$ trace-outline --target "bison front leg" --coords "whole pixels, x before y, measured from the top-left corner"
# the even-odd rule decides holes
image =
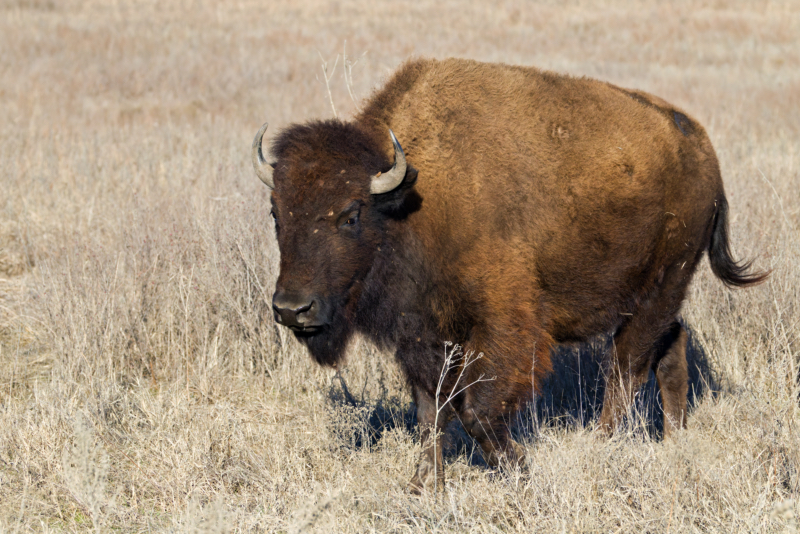
[[[505,418],[510,412],[503,408],[516,404],[516,400],[522,396],[521,394],[511,395],[508,401],[501,402],[499,407],[489,401],[500,392],[486,390],[491,389],[491,385],[483,384],[484,388],[478,388],[480,393],[468,391],[466,395],[464,406],[459,415],[465,429],[480,445],[486,462],[493,467],[503,465],[512,466],[525,466],[525,448],[511,438],[507,422]]]
[[[408,490],[415,494],[419,494],[426,489],[444,489],[443,442],[443,433],[452,416],[452,409],[448,406],[439,407],[437,417],[437,408],[434,397],[419,387],[413,387],[414,400],[417,408],[417,418],[420,431],[420,440],[422,447],[422,453],[416,472],[409,483]]]

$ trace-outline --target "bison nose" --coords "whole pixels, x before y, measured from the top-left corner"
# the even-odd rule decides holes
[[[276,322],[288,327],[295,328],[316,327],[314,318],[320,306],[313,297],[285,292],[276,292],[274,296],[272,305]]]

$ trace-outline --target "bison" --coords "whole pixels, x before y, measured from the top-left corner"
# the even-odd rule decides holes
[[[702,254],[707,250],[712,272],[728,286],[748,286],[762,281],[768,273],[751,271],[751,263],[732,260],[728,234],[728,208],[715,152],[703,127],[681,110],[656,96],[587,78],[577,78],[532,68],[454,59],[407,61],[368,101],[355,119],[315,121],[286,127],[272,142],[273,162],[266,162],[262,152],[263,125],[253,141],[252,156],[256,173],[269,188],[280,256],[280,271],[272,302],[276,322],[291,329],[317,363],[335,368],[341,362],[349,340],[356,332],[393,351],[413,392],[424,452],[409,486],[413,492],[443,482],[441,434],[454,415],[479,444],[489,465],[523,460],[525,451],[509,436],[508,417],[529,401],[550,369],[551,349],[555,343],[581,341],[601,333],[614,332],[599,428],[612,433],[653,368],[661,392],[666,435],[685,426],[687,403],[686,331],[676,318]],[[466,353],[484,353],[482,358],[447,367],[445,341],[459,342]],[[436,394],[458,393],[447,402]]]

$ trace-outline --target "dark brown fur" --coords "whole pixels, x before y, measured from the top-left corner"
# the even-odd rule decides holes
[[[291,126],[272,143],[276,161],[273,209],[277,217],[281,264],[277,291],[317,296],[324,329],[298,335],[318,363],[336,366],[355,331],[393,349],[413,389],[426,450],[411,486],[417,490],[442,477],[441,445],[435,455],[429,438],[435,418],[435,394],[445,352],[443,342],[449,340],[485,356],[467,368],[461,385],[491,377],[470,387],[441,413],[439,430],[456,414],[482,447],[489,462],[521,459],[522,449],[509,438],[506,420],[538,387],[550,368],[550,350],[553,342],[579,341],[602,332],[615,332],[615,352],[600,424],[612,431],[651,368],[655,369],[665,408],[665,430],[669,432],[686,424],[686,333],[675,319],[701,255],[708,249],[714,273],[731,286],[758,283],[766,274],[746,274],[747,267],[731,260],[727,236],[727,207],[716,155],[703,128],[684,113],[657,97],[589,79],[578,79],[529,68],[451,59],[406,62],[352,122],[328,121]],[[390,127],[404,148],[410,166],[403,184],[382,196],[369,194],[370,177],[393,165]],[[449,374],[443,391],[455,386],[456,373]]]

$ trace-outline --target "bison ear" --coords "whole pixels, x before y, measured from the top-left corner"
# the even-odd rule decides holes
[[[384,193],[373,195],[374,204],[377,210],[393,218],[404,218],[411,213],[418,210],[421,204],[421,198],[418,193],[414,191],[413,187],[417,179],[418,171],[411,166],[407,164],[405,175],[401,183],[393,189]]]

